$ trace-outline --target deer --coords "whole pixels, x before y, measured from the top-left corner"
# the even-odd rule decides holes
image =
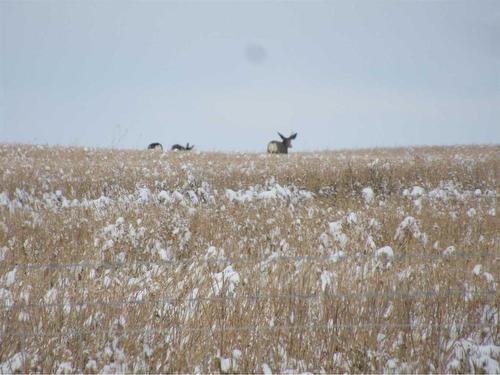
[[[171,150],[176,151],[189,151],[191,150],[196,146],[192,145],[190,147],[189,142],[188,142],[185,147],[178,144],[173,145],[171,148]]]
[[[278,135],[281,137],[282,141],[272,141],[268,143],[267,149],[268,153],[275,154],[287,154],[288,152],[288,148],[292,148],[291,141],[296,138],[297,134],[298,133],[294,133],[287,137],[283,136],[282,134],[278,132]]]
[[[163,150],[163,146],[159,143],[158,142],[154,142],[154,143],[149,144],[148,149],[152,149],[153,150],[157,149],[159,150]]]

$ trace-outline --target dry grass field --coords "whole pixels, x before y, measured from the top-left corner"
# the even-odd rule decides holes
[[[223,372],[363,372],[500,373],[499,293],[500,267],[500,146],[467,146],[361,150],[278,155],[112,150],[0,144],[0,372]]]

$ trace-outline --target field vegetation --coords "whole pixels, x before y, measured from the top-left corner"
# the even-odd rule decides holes
[[[500,373],[499,286],[500,275],[500,146],[468,146],[330,151],[284,155],[116,150],[3,144],[0,149],[0,372],[354,372],[459,372]]]

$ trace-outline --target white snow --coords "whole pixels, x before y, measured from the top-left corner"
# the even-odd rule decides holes
[[[411,234],[413,238],[414,238],[420,241],[425,245],[427,242],[427,238],[426,234],[421,232],[416,219],[411,216],[407,216],[399,225],[396,230],[394,239],[399,241],[403,241],[407,235],[407,234]]]
[[[339,261],[346,256],[344,251],[338,251],[331,254],[330,253],[329,259],[335,263]]]
[[[172,259],[172,255],[170,250],[168,249],[164,249],[162,248],[158,250],[158,254],[161,260],[166,261],[168,261]]]
[[[163,190],[159,192],[157,197],[160,202],[172,202],[174,201],[170,194],[167,191]]]
[[[347,217],[347,221],[349,224],[353,224],[357,223],[358,219],[356,213],[352,212],[350,212]]]
[[[11,291],[3,288],[0,288],[0,300],[5,306],[9,307],[13,305],[14,303],[14,296]]]
[[[4,279],[4,283],[6,286],[10,286],[15,283],[16,277],[17,268],[14,268],[13,270],[5,274]]]
[[[56,371],[57,374],[67,374],[72,373],[74,372],[73,367],[71,362],[67,361],[68,362],[64,362],[60,363]]]
[[[229,201],[233,201],[241,203],[250,202],[256,200],[289,200],[296,203],[301,200],[313,199],[314,194],[308,191],[299,189],[294,186],[282,186],[276,183],[265,188],[258,186],[251,186],[246,190],[233,191],[232,189],[225,189],[225,196]]]
[[[375,194],[372,188],[370,187],[366,187],[362,189],[362,194],[363,198],[367,204],[372,202],[374,200],[375,196]]]
[[[267,363],[263,363],[265,364],[262,364],[262,368],[263,374],[268,375],[272,375],[272,373],[271,369]]]
[[[10,202],[9,197],[8,199],[8,194],[6,192],[2,192],[1,194],[0,192],[0,206],[9,206]]]
[[[226,256],[225,255],[224,249],[220,248],[219,249],[212,245],[210,246],[209,246],[204,257],[206,259],[214,258],[217,259],[222,259]]]
[[[89,359],[85,367],[88,371],[95,372],[97,371],[97,362],[93,359]]]
[[[21,311],[18,316],[18,320],[22,322],[26,322],[30,320],[30,318],[29,314],[24,311]]]
[[[387,370],[388,369],[394,371],[397,367],[397,361],[394,359],[389,359],[386,363]]]
[[[446,248],[443,252],[444,255],[450,255],[456,251],[455,247],[454,246],[450,246]]]
[[[414,197],[418,197],[424,195],[425,193],[425,189],[419,186],[414,186],[411,191],[410,194],[410,195]]]
[[[491,284],[495,285],[495,281],[494,278],[492,274],[488,272],[483,272],[483,275],[488,283]]]
[[[55,303],[57,298],[58,292],[56,288],[52,288],[50,289],[49,289],[44,297],[44,301],[48,304]]]
[[[368,235],[365,243],[366,247],[372,250],[375,250],[376,248],[376,244],[372,236],[370,235]]]
[[[148,188],[142,187],[144,188],[140,188],[137,190],[138,200],[139,202],[143,202],[144,203],[149,201],[152,196],[151,192]]]
[[[226,373],[231,369],[231,358],[220,358],[221,372]]]
[[[8,249],[7,247],[6,247],[0,247],[0,261],[4,260],[5,258],[6,253],[7,255]]]
[[[340,220],[338,221],[330,222],[329,225],[329,230],[332,237],[338,242],[341,247],[345,246],[348,240],[347,236],[342,232],[342,221]]]
[[[474,275],[478,276],[479,275],[481,274],[482,269],[482,265],[478,264],[474,266],[472,271]]]
[[[392,248],[389,246],[385,246],[381,248],[380,248],[376,251],[376,255],[377,257],[381,256],[385,256],[389,258],[393,258],[394,257],[394,253]]]
[[[222,272],[216,273],[212,275],[213,281],[213,290],[215,295],[220,295],[223,289],[227,290],[230,294],[234,293],[236,287],[240,281],[240,277],[238,272],[234,271],[232,265],[228,265]]]
[[[453,345],[453,350],[446,368],[447,372],[460,370],[462,365],[466,367],[461,370],[470,373],[475,373],[500,374],[500,364],[498,360],[500,357],[500,346],[492,343],[490,344],[477,344],[474,339],[461,339]]]
[[[23,354],[19,352],[18,352],[4,362],[0,364],[0,372],[3,374],[7,374],[21,372],[21,371],[23,367]]]
[[[322,291],[324,292],[327,286],[331,285],[331,282],[334,275],[335,274],[331,271],[323,270],[320,276],[321,286]]]

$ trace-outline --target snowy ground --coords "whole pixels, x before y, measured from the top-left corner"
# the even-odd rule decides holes
[[[499,197],[500,191],[500,146],[475,146],[347,151],[282,155],[177,153],[153,151],[127,151],[11,145],[0,145],[0,282],[1,326],[0,372],[224,372],[473,372],[500,373],[499,293],[500,263]]]

